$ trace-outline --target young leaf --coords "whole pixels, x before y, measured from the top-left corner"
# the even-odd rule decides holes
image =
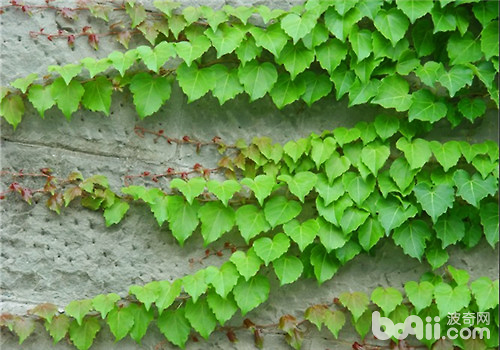
[[[119,299],[120,301],[120,297],[118,294],[112,293],[108,293],[110,294],[104,294],[98,295],[92,299],[92,307],[101,314],[102,319],[105,319],[107,314],[113,309],[115,308],[115,304]]]
[[[354,321],[358,321],[361,316],[367,309],[369,304],[369,300],[368,296],[364,293],[360,292],[356,292],[350,293],[345,292],[339,295],[339,299],[342,304],[350,311],[353,317]]]
[[[48,86],[43,87],[40,85],[34,85],[29,88],[28,94],[28,99],[39,113],[43,119],[44,117],[44,112],[52,107],[55,103],[51,93],[51,88]],[[15,106],[14,111],[16,111],[13,116],[14,120],[20,120],[24,111],[24,107],[21,107],[18,100]],[[15,116],[20,113],[20,116]],[[22,111],[22,113],[19,112]]]
[[[88,350],[92,345],[94,339],[96,335],[101,328],[99,321],[95,318],[86,318],[81,324],[76,321],[72,321],[69,327],[69,335],[72,342],[77,348],[79,350]]]
[[[309,33],[310,33],[316,24],[317,17],[314,13],[310,12],[306,12],[301,16],[294,13],[290,13],[281,19],[281,26],[284,31],[293,39],[293,43],[295,44]]]
[[[234,263],[238,271],[245,279],[247,281],[252,277],[258,272],[263,261],[258,257],[253,248],[251,248],[245,253],[241,251],[237,251],[230,256],[230,261]]]
[[[14,319],[13,330],[18,336],[19,338],[19,344],[22,344],[27,337],[35,330],[35,323],[34,319],[22,317],[17,317]]]
[[[189,204],[192,204],[194,199],[204,192],[206,184],[206,180],[202,177],[195,177],[186,181],[177,178],[172,180],[170,183],[170,187],[173,189],[178,189],[184,196]]]
[[[161,287],[158,281],[153,281],[143,286],[133,285],[129,288],[129,294],[135,295],[138,300],[143,304],[148,312],[151,307],[152,303],[156,301],[159,296],[161,291]]]
[[[270,286],[269,282],[266,276],[258,275],[251,278],[247,281],[241,278],[239,282],[234,288],[233,293],[237,304],[240,309],[243,316],[244,316],[250,311],[258,306],[262,303],[267,300],[269,294]]]
[[[279,175],[278,180],[286,182],[291,193],[298,197],[299,200],[303,203],[306,195],[311,191],[316,183],[317,179],[317,175],[309,171],[305,171],[296,173],[293,177],[289,175]]]
[[[116,200],[113,205],[109,207],[104,210],[104,217],[106,222],[106,226],[108,227],[114,224],[118,224],[122,219],[128,210],[130,205],[126,202],[121,200]]]
[[[206,292],[208,286],[206,282],[206,270],[202,269],[191,275],[187,275],[182,278],[182,282],[185,292],[189,294],[192,298],[195,303],[201,295]]]
[[[115,337],[115,342],[125,337],[129,333],[132,328],[134,324],[134,316],[130,309],[126,308],[115,308],[109,312],[106,320],[112,333]]]
[[[174,310],[168,310],[164,312],[159,316],[157,321],[157,325],[162,334],[173,344],[182,348],[183,349],[185,348],[185,344],[189,337],[191,331],[191,327],[188,321],[185,316],[185,308],[178,308]]]
[[[253,27],[249,30],[252,35],[255,39],[256,45],[262,47],[272,53],[276,57],[278,57],[289,39],[288,35],[281,29],[280,23],[276,23],[267,27],[265,30],[258,27]]]
[[[141,4],[137,4],[132,1],[130,1],[125,4],[125,9],[127,13],[130,17],[132,21],[132,28],[134,28],[142,22],[143,22],[147,15],[145,9]]]
[[[435,141],[430,141],[430,147],[436,160],[442,165],[445,172],[457,164],[462,154],[460,148],[460,144],[456,141],[450,141],[442,144],[442,143]]]
[[[396,146],[399,150],[403,151],[404,155],[410,166],[410,169],[417,169],[422,167],[430,158],[432,154],[428,141],[421,139],[416,139],[411,142],[404,138],[402,138],[397,141]]]
[[[167,205],[169,227],[172,233],[182,247],[185,240],[190,237],[198,225],[199,222],[198,217],[198,211],[200,207],[199,203],[196,201],[191,205],[185,201],[181,196],[170,196]]]
[[[332,203],[342,196],[345,192],[344,185],[340,178],[338,179],[330,185],[327,178],[324,174],[319,174],[317,177],[317,181],[315,185],[315,189],[318,193],[323,199],[326,206]]]
[[[459,285],[467,285],[469,281],[470,277],[469,273],[465,270],[463,270],[457,269],[450,265],[447,268],[454,281]]]
[[[4,118],[9,124],[13,126],[14,130],[16,129],[17,125],[21,122],[25,109],[24,103],[21,97],[17,95],[12,95],[5,97],[1,100],[0,107],[0,116],[4,117]],[[43,109],[41,113],[43,113]]]
[[[315,163],[317,169],[327,160],[330,158],[335,150],[337,143],[333,137],[327,137],[323,140],[319,139],[315,139],[311,141],[311,158]]]
[[[432,235],[427,224],[421,220],[414,220],[405,223],[401,226],[395,229],[393,235],[394,242],[398,245],[402,247],[405,253],[421,261],[426,245],[426,241],[430,239]]]
[[[54,340],[53,344],[57,343],[66,336],[70,325],[70,318],[63,314],[61,314],[54,317],[51,322],[45,321],[45,327],[47,331]]]
[[[210,309],[208,304],[205,298],[200,299],[195,303],[190,299],[186,302],[185,309],[185,316],[192,326],[203,338],[207,339],[214,330],[216,326],[216,319],[213,313]]]
[[[325,171],[328,178],[330,182],[331,182],[338,177],[346,172],[350,168],[351,164],[350,160],[345,156],[340,156],[338,152],[334,151],[330,158],[324,163]]]
[[[471,287],[470,287],[478,306],[480,313],[486,310],[495,308],[499,302],[499,280],[492,281],[487,277],[481,277],[471,283]]]
[[[285,255],[273,261],[273,267],[276,274],[280,281],[280,285],[283,286],[283,285],[295,282],[301,275],[303,270],[303,265],[300,259],[294,256]]]
[[[324,323],[325,325],[330,331],[336,339],[338,338],[338,334],[339,332],[342,328],[345,323],[345,316],[343,312],[339,310],[328,310],[325,314]]]
[[[164,102],[169,99],[171,91],[171,84],[165,77],[158,77],[156,78],[146,73],[139,73],[132,78],[129,88],[133,95],[134,104],[135,104],[138,115],[142,119],[158,111]]]
[[[442,266],[448,261],[449,257],[449,256],[446,250],[442,248],[441,247],[438,243],[433,243],[427,250],[425,254],[428,262],[431,266],[433,270],[434,270]]]
[[[80,61],[83,65],[89,72],[90,78],[93,78],[98,74],[105,71],[110,67],[111,63],[109,59],[105,58],[98,60],[92,57],[85,57]]]
[[[226,207],[230,198],[231,199],[233,195],[241,189],[241,185],[237,181],[233,180],[227,180],[222,183],[218,181],[212,180],[207,182],[207,186],[208,190],[214,194]]]
[[[361,153],[361,161],[365,164],[376,178],[378,172],[385,164],[390,155],[390,150],[389,146],[384,145],[377,142],[373,142],[364,147]]]
[[[225,233],[230,231],[233,227],[235,223],[235,213],[233,208],[224,206],[218,202],[208,202],[199,209],[198,213],[201,223],[201,233],[204,239],[204,244],[205,246],[217,240]]]
[[[217,294],[219,294],[222,298],[226,298],[236,284],[240,275],[239,274],[236,267],[232,262],[228,261],[219,268],[212,266],[207,267],[205,274],[206,282],[213,286]]]
[[[272,239],[267,237],[263,237],[258,239],[254,241],[253,245],[255,252],[264,262],[266,266],[271,262],[282,256],[286,252],[287,252],[290,245],[290,239],[286,235],[282,233],[277,233]]]
[[[153,49],[148,46],[140,46],[136,48],[138,56],[141,58],[146,67],[155,72],[158,73],[160,69],[168,60],[176,55],[176,51],[173,44],[163,41],[155,47]]]
[[[48,72],[58,72],[61,76],[66,84],[67,85],[69,85],[72,79],[78,75],[81,71],[82,69],[82,65],[80,64],[68,64],[64,66],[50,65],[47,67]]]
[[[137,52],[134,48],[134,50],[130,50],[123,53],[119,51],[114,51],[110,54],[109,54],[108,58],[112,63],[115,68],[119,71],[122,77],[124,76],[126,71],[135,63],[137,56]]]
[[[63,113],[68,120],[70,120],[72,113],[77,110],[81,99],[84,94],[85,90],[82,86],[80,82],[73,80],[68,84],[61,78],[57,78],[51,85],[51,94],[56,103],[59,108]]]
[[[10,83],[11,86],[20,90],[24,94],[27,90],[30,85],[38,78],[38,74],[34,73],[32,73],[23,78],[19,78]]]
[[[238,306],[237,306],[233,296],[230,294],[226,299],[211,290],[207,295],[206,299],[210,308],[214,314],[218,322],[223,326],[225,322],[229,320],[236,312],[238,310]]]
[[[284,232],[298,245],[300,250],[302,251],[313,242],[317,235],[319,230],[319,226],[318,222],[314,219],[310,219],[306,221],[301,224],[295,219],[288,222],[283,225]]]
[[[441,240],[443,249],[450,245],[462,240],[465,234],[465,227],[463,222],[460,218],[453,215],[446,215],[439,218],[434,226],[436,233],[437,237]]]
[[[471,297],[470,291],[467,285],[460,285],[454,288],[453,288],[448,284],[441,282],[435,286],[434,292],[434,296],[439,312],[440,317],[443,318],[450,313],[454,313],[461,310],[462,308],[466,308],[470,303]]]
[[[277,196],[273,197],[266,202],[264,206],[264,212],[266,220],[268,221],[272,228],[277,226],[288,222],[293,219],[301,213],[302,207],[297,201],[292,200],[288,200],[283,196]]]
[[[209,38],[215,48],[217,52],[217,59],[224,55],[231,53],[237,48],[239,47],[246,34],[242,27],[236,26],[237,25],[230,26],[226,24],[221,24],[216,30],[208,29],[205,31],[205,35]]]
[[[95,111],[101,111],[108,115],[110,110],[111,101],[111,97],[113,89],[112,84],[107,78],[100,76],[92,80],[91,80],[84,84],[85,92],[82,99],[82,104],[90,110]]]
[[[251,61],[261,54],[263,48],[257,45],[254,37],[250,36],[245,39],[235,50],[236,55],[241,62],[241,66],[244,66],[246,63]]]
[[[391,312],[396,308],[396,306],[400,305],[403,300],[402,294],[394,288],[390,287],[384,288],[378,287],[373,290],[371,296],[371,300],[376,304],[383,310],[384,314],[388,315]]]
[[[262,97],[272,89],[278,78],[278,76],[275,66],[268,62],[260,64],[255,61],[251,61],[244,66],[239,68],[238,72],[238,76],[246,91],[250,97],[250,101],[253,101]]]
[[[235,220],[239,230],[246,243],[248,244],[250,240],[257,235],[262,232],[267,232],[270,228],[269,223],[266,221],[264,213],[262,210],[253,205],[250,204],[239,207],[236,211],[235,216]]]
[[[418,313],[422,310],[431,305],[433,299],[434,287],[432,283],[425,281],[418,283],[414,281],[408,281],[404,287],[408,298],[415,308],[416,312]]]
[[[393,46],[395,46],[399,40],[403,38],[409,26],[409,22],[405,15],[400,11],[394,8],[387,11],[383,10],[379,11],[374,19],[374,25],[386,38],[390,40]]]
[[[418,183],[413,189],[418,201],[422,206],[422,207],[432,219],[435,224],[437,219],[449,209],[447,208],[452,208],[455,198],[455,194],[453,188],[443,184],[432,188],[426,183]]]
[[[163,311],[171,305],[179,295],[181,291],[182,280],[176,280],[171,283],[165,280],[163,281],[159,281],[159,291],[157,299],[155,300],[155,304],[158,310],[159,315],[161,315]]]
[[[32,309],[28,310],[28,314],[36,315],[44,319],[50,324],[54,316],[58,313],[58,309],[56,305],[49,303],[44,303],[38,305]]]
[[[355,7],[347,12],[343,15],[340,15],[335,9],[331,7],[325,12],[324,17],[325,24],[331,33],[337,38],[344,42],[351,31],[353,27],[363,16],[359,9]]]
[[[314,273],[319,285],[326,281],[332,278],[337,271],[340,265],[335,259],[333,254],[328,254],[324,248],[320,245],[316,245],[311,251],[310,260],[311,263],[314,268]]]
[[[369,251],[372,247],[376,245],[379,240],[384,236],[384,229],[379,221],[371,217],[367,217],[369,218],[359,227],[358,232],[358,241],[361,246],[365,251]]]
[[[134,339],[139,345],[142,338],[146,333],[149,325],[154,317],[154,311],[151,309],[148,311],[142,306],[135,304],[129,304],[126,308],[133,316],[133,320],[134,324],[130,331],[130,335],[132,339]]]
[[[221,105],[227,101],[233,98],[244,91],[244,89],[240,82],[238,77],[237,70],[233,69],[230,70],[225,66],[221,64],[217,64],[211,67],[211,69],[214,75],[215,83],[212,92],[213,96],[216,97]]]
[[[74,317],[78,324],[78,325],[82,325],[82,321],[85,315],[91,310],[92,310],[92,301],[88,299],[84,299],[86,300],[76,300],[72,301],[66,306],[65,311],[67,315]]]

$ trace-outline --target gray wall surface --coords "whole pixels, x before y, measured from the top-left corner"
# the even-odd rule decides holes
[[[51,167],[60,177],[78,169],[85,176],[100,174],[108,176],[113,190],[118,191],[123,185],[123,175],[145,171],[162,172],[169,167],[179,170],[191,169],[195,162],[212,168],[217,158],[217,151],[205,148],[198,155],[191,146],[168,145],[163,142],[154,143],[152,138],[138,138],[133,131],[134,124],[151,129],[164,129],[170,137],[188,135],[205,141],[219,135],[228,144],[241,137],[249,141],[253,136],[269,136],[280,143],[340,126],[351,127],[361,120],[370,121],[382,110],[371,106],[360,106],[348,109],[346,99],[336,103],[330,95],[308,109],[297,103],[278,111],[267,97],[251,104],[247,97],[241,96],[221,107],[213,97],[206,97],[191,104],[176,85],[170,99],[157,114],[139,122],[129,93],[114,93],[110,117],[87,111],[77,111],[69,123],[55,107],[47,113],[44,121],[31,106],[16,131],[2,119],[1,152],[1,169],[33,171],[43,167]],[[0,312],[23,313],[39,303],[50,302],[63,307],[71,300],[89,298],[102,293],[115,292],[124,296],[131,284],[143,284],[155,280],[180,278],[210,264],[220,265],[228,257],[207,259],[204,265],[189,265],[189,258],[201,258],[204,253],[200,234],[196,233],[181,250],[166,228],[159,228],[149,210],[143,206],[133,205],[121,224],[106,229],[102,215],[74,205],[65,208],[60,216],[49,210],[41,203],[30,206],[18,199],[1,202],[0,259]],[[280,288],[275,277],[270,273],[271,291],[269,300],[247,316],[255,322],[263,324],[276,322],[284,313],[300,316],[309,305],[327,302],[344,291],[363,291],[369,293],[378,286],[393,286],[400,289],[405,281],[416,280],[431,267],[407,256],[391,242],[385,242],[375,247],[372,255],[362,254],[340,269],[335,277],[320,287],[312,280],[302,281]],[[83,39],[78,40],[72,51],[63,40],[49,41],[45,38],[33,39],[28,33],[44,27],[46,32],[55,32],[58,26],[79,29],[88,24],[98,32],[107,30],[103,22],[84,14],[74,23],[46,11],[35,13],[30,17],[17,10],[10,9],[0,16],[1,43],[0,60],[0,75],[1,85],[34,72],[45,76],[48,65],[74,63],[83,57],[90,56],[101,58],[122,47],[111,39],[101,38],[99,51],[92,50]],[[473,278],[480,276],[498,277],[498,248],[494,251],[484,242],[470,251],[450,249],[450,265],[468,270]],[[437,124],[433,134],[440,140],[458,139],[473,142],[496,138],[498,122],[495,110],[472,127],[468,124],[452,131],[444,124]],[[171,349],[155,326],[151,327],[140,346],[128,338],[117,343],[107,329],[99,334],[92,349],[155,349]],[[335,341],[329,332],[309,329],[302,349],[351,349],[351,343],[358,338],[349,326],[340,332],[341,341]],[[0,348],[5,349],[68,349],[73,347],[63,341],[54,347],[46,331],[40,325],[22,346],[17,345],[17,337],[4,330],[1,335]],[[188,342],[187,349],[254,349],[253,338],[249,332],[237,332],[239,343],[231,344],[221,332],[214,333],[208,341]],[[265,4],[274,7],[287,8],[302,1],[227,1],[217,0],[201,2],[192,0],[184,4],[204,4],[218,8],[225,4],[247,6]],[[265,337],[265,349],[288,349],[282,334],[269,333]],[[234,234],[213,245],[220,246],[227,240],[240,241]],[[237,326],[242,323],[241,315],[230,321]],[[11,179],[2,177],[2,191]],[[137,39],[133,45],[144,43]]]

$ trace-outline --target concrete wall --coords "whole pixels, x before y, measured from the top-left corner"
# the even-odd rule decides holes
[[[86,111],[77,112],[69,123],[55,107],[43,119],[30,107],[16,132],[2,120],[1,169],[33,170],[48,166],[61,176],[78,169],[86,176],[101,174],[108,176],[112,188],[118,192],[123,183],[123,176],[144,171],[161,172],[167,168],[190,169],[197,162],[207,167],[214,166],[217,155],[215,150],[205,149],[198,155],[192,147],[154,143],[151,138],[139,139],[132,130],[135,124],[152,129],[164,129],[169,136],[180,137],[187,135],[205,140],[218,136],[229,143],[241,137],[249,140],[254,136],[270,136],[276,141],[282,142],[340,126],[350,127],[360,120],[371,121],[380,110],[369,105],[347,109],[347,101],[335,102],[331,96],[309,108],[295,104],[280,111],[275,108],[267,97],[254,103],[249,103],[247,97],[240,97],[221,106],[213,97],[207,97],[190,104],[176,85],[170,100],[155,116],[139,121],[128,94],[114,93],[110,117]],[[121,224],[106,228],[101,214],[82,209],[79,205],[71,205],[59,216],[41,204],[30,206],[18,199],[1,202],[0,312],[22,313],[39,303],[51,302],[63,307],[71,300],[89,298],[101,293],[114,292],[124,296],[131,284],[144,284],[152,280],[175,279],[194,272],[204,266],[188,264],[189,259],[202,257],[204,250],[199,232],[188,240],[184,249],[180,249],[166,228],[159,229],[148,208],[134,204]],[[308,305],[330,301],[344,291],[363,291],[370,293],[377,285],[401,287],[405,281],[416,279],[430,267],[406,256],[391,242],[385,242],[376,247],[371,255],[361,255],[343,267],[333,279],[319,287],[311,280],[279,288],[276,279],[270,274],[272,287],[269,301],[247,316],[255,322],[264,323],[276,322],[283,314],[301,315]],[[79,29],[88,24],[98,32],[107,30],[103,23],[84,14],[73,24],[49,12],[36,13],[29,17],[19,11],[8,10],[0,16],[1,35],[0,68],[1,85],[33,72],[44,75],[48,65],[73,63],[86,56],[105,57],[110,51],[123,49],[118,43],[102,38],[99,51],[91,50],[81,38],[72,51],[63,41],[30,38],[29,31],[45,28],[45,32],[55,32],[59,26]],[[498,249],[494,251],[484,243],[469,251],[450,249],[450,265],[469,270],[473,278],[483,275],[493,277],[498,276]],[[474,127],[466,126],[453,131],[439,124],[433,134],[441,140],[462,139],[472,142],[496,138],[497,120],[495,113],[491,113]],[[141,346],[128,339],[115,344],[108,330],[100,332],[92,349],[143,349],[170,348],[155,326],[151,326]],[[334,341],[327,331],[308,330],[303,349],[349,349],[356,336],[349,326],[340,332],[342,341]],[[1,349],[68,349],[72,347],[63,341],[54,347],[46,332],[40,327],[21,347],[16,344],[17,338],[3,331],[0,343]],[[215,333],[209,341],[189,342],[187,349],[253,349],[253,338],[248,332],[237,332],[239,343],[232,345],[222,333]],[[286,8],[301,1],[230,1],[215,0],[202,3],[218,8],[225,4],[238,5],[266,4]],[[265,347],[269,349],[288,349],[283,336],[271,333],[265,336]],[[205,264],[220,264],[228,257],[208,259]],[[234,234],[214,244],[219,247],[226,240],[240,241]],[[11,179],[2,177],[2,190]],[[236,317],[231,324],[241,324],[241,317]],[[193,5],[197,1],[184,1]]]

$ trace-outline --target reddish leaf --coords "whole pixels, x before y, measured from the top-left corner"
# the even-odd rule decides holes
[[[49,303],[44,303],[38,305],[34,308],[28,311],[29,314],[37,315],[38,316],[45,319],[50,323],[51,323],[53,317],[58,311],[57,306],[53,304]]]
[[[19,337],[19,344],[22,344],[27,337],[33,332],[35,327],[35,323],[33,319],[29,318],[21,317],[16,317],[14,320],[13,330]]]
[[[4,313],[0,315],[0,326],[2,326],[7,327],[11,332],[13,329],[14,317],[12,314],[8,313]]]
[[[294,316],[290,315],[285,315],[280,318],[278,327],[289,335],[292,336],[297,324],[297,320]]]
[[[236,335],[232,329],[229,329],[226,333],[226,335],[229,341],[233,343],[237,342],[238,340],[236,336]]]
[[[26,188],[22,188],[20,191],[22,199],[28,203],[29,204],[31,204],[32,195],[32,191],[30,189]]]
[[[78,18],[76,12],[73,10],[69,8],[62,8],[61,10],[60,8],[60,13],[64,18],[72,20],[76,20]]]
[[[260,349],[264,348],[263,347],[263,340],[262,333],[260,329],[255,329],[254,332],[254,342],[256,347]]]
[[[326,313],[329,309],[326,305],[314,305],[305,310],[305,318],[309,321],[317,326],[318,330],[321,330],[321,327],[324,321]]]
[[[60,193],[56,193],[50,197],[47,202],[47,206],[49,209],[54,211],[60,214],[60,210],[63,204],[63,197]]]
[[[88,37],[88,42],[91,47],[95,49],[93,50],[98,50],[99,38],[97,34],[89,34]]]
[[[285,335],[285,339],[289,345],[293,347],[295,349],[300,349],[303,341],[304,335],[301,331],[295,328],[291,333],[292,334],[287,334]]]
[[[80,187],[74,186],[76,187],[71,187],[66,189],[63,196],[65,204],[65,206],[68,206],[69,204],[73,199],[82,195],[82,190]]]
[[[123,45],[126,49],[128,49],[130,38],[131,40],[131,32],[129,31],[120,31],[116,36],[118,42]]]

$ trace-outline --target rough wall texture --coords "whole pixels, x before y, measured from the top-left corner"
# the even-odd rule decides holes
[[[123,183],[123,175],[145,171],[163,171],[167,168],[190,169],[197,162],[207,167],[214,166],[216,155],[214,150],[204,149],[199,155],[190,146],[176,146],[137,137],[132,130],[135,124],[152,129],[164,128],[171,137],[187,135],[201,139],[210,139],[216,135],[229,143],[241,138],[249,140],[254,136],[271,136],[275,141],[282,142],[340,126],[349,127],[362,120],[371,121],[381,110],[365,106],[348,109],[346,101],[334,102],[330,96],[308,109],[296,104],[279,111],[266,98],[250,104],[245,96],[220,106],[214,98],[208,96],[189,105],[178,87],[174,87],[171,99],[156,115],[139,122],[128,94],[114,93],[110,118],[86,111],[78,111],[69,123],[54,107],[43,120],[30,108],[16,132],[2,120],[1,169],[28,170],[49,167],[62,176],[79,169],[85,176],[100,174],[108,176],[112,188],[118,192]],[[20,201],[10,200],[1,206],[0,312],[24,312],[38,303],[51,302],[63,307],[71,300],[92,297],[99,293],[115,292],[124,296],[131,284],[144,284],[152,280],[175,279],[194,272],[202,266],[188,264],[189,259],[203,256],[202,240],[198,233],[189,239],[184,249],[180,249],[166,228],[159,229],[148,209],[142,206],[133,206],[121,224],[106,229],[102,215],[71,205],[59,216],[41,204],[30,206]],[[376,246],[371,255],[361,255],[342,268],[334,279],[318,287],[314,281],[304,281],[279,289],[277,281],[271,276],[272,290],[269,301],[247,316],[253,320],[262,323],[274,322],[282,315],[287,313],[299,315],[308,305],[329,301],[341,292],[358,290],[368,292],[381,285],[401,288],[405,281],[417,278],[430,267],[406,256],[389,241]],[[94,51],[83,41],[78,41],[73,51],[63,41],[34,40],[28,33],[43,28],[48,32],[55,32],[59,26],[79,29],[90,23],[97,32],[102,22],[83,15],[73,24],[49,12],[35,13],[31,18],[18,11],[10,10],[0,16],[1,35],[0,76],[2,85],[33,72],[44,75],[48,65],[73,63],[85,56],[104,57],[110,52],[121,48],[119,44],[101,39],[100,50]],[[450,249],[450,264],[469,270],[473,278],[483,275],[498,277],[498,253],[483,243],[468,252]],[[477,125],[451,131],[446,126],[438,127],[432,134],[440,140],[463,139],[472,142],[496,138],[497,119],[493,112]],[[151,327],[141,346],[129,339],[114,343],[112,334],[105,330],[99,334],[92,349],[154,349],[157,344],[170,348],[155,326]],[[70,349],[69,345],[63,342],[53,347],[50,337],[40,328],[20,347],[13,335],[3,331],[0,343],[1,349]],[[334,341],[326,332],[320,333],[314,330],[307,334],[303,349],[350,349],[355,335],[350,328],[341,331],[342,341]],[[189,343],[187,349],[253,349],[253,339],[249,333],[240,332],[237,345],[230,344],[222,333],[215,333],[208,342]],[[261,5],[286,8],[302,1],[219,1],[194,1],[183,1],[187,5],[205,4],[218,8],[225,4],[236,5]],[[271,349],[288,348],[282,335],[268,334],[265,338],[265,347]],[[225,258],[214,258],[205,264],[221,264]],[[241,324],[241,317],[235,317],[233,324]],[[231,239],[240,242],[235,234]]]

